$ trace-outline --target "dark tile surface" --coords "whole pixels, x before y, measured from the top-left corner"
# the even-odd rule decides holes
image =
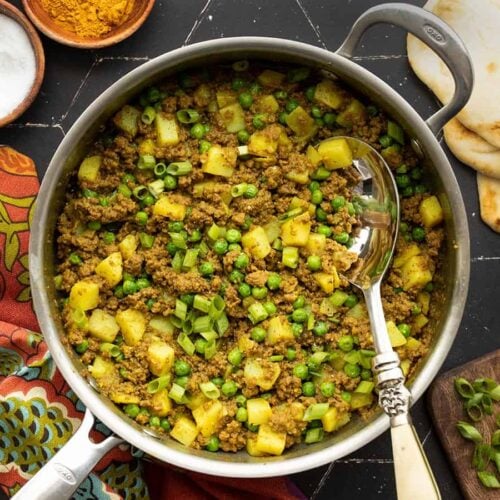
[[[30,110],[16,123],[0,131],[0,143],[10,145],[33,157],[42,175],[51,157],[64,134],[79,115],[100,92],[121,76],[146,60],[179,46],[214,38],[244,35],[255,35],[290,38],[333,50],[339,46],[355,19],[367,8],[383,2],[372,0],[157,0],[152,14],[141,30],[129,39],[114,47],[98,51],[81,51],[62,46],[43,37],[47,58],[46,76],[40,95]],[[463,192],[467,210],[471,234],[472,271],[468,303],[456,341],[444,365],[443,370],[456,366],[498,347],[498,277],[500,273],[500,239],[480,221],[474,173],[449,155]],[[386,433],[355,453],[331,465],[293,475],[293,479],[310,499],[394,499],[394,482],[389,434]],[[398,28],[381,24],[370,29],[357,51],[355,60],[399,91],[424,118],[437,109],[435,100],[410,70],[405,52],[405,33]],[[421,399],[413,410],[415,424],[439,483],[444,500],[461,498],[459,490],[430,422],[425,405]],[[424,0],[414,0],[406,3],[423,6]]]

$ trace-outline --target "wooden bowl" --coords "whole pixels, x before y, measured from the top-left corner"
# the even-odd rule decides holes
[[[43,47],[38,34],[33,26],[27,18],[15,7],[6,1],[0,0],[0,14],[3,14],[11,18],[19,24],[25,31],[30,41],[34,51],[36,68],[34,81],[30,90],[21,103],[12,111],[7,115],[0,118],[0,128],[12,122],[25,112],[32,103],[39,92],[43,78],[45,69],[45,57]]]
[[[54,22],[54,21],[43,8],[40,0],[22,0],[23,6],[28,16],[38,29],[50,38],[62,44],[78,48],[92,49],[101,48],[116,44],[130,36],[143,24],[150,13],[153,7],[155,0],[135,0],[133,8],[127,20],[121,25],[114,28],[106,34],[102,36],[93,38],[83,38],[70,31],[66,30]]]

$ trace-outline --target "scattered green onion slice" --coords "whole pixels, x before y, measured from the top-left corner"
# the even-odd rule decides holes
[[[327,412],[329,408],[329,403],[320,403],[314,404],[309,406],[306,410],[303,417],[303,421],[309,421],[321,419]]]
[[[206,382],[204,383],[200,383],[199,385],[200,389],[205,396],[209,399],[216,399],[220,397],[220,391],[218,387],[212,382]]]
[[[456,425],[457,429],[464,438],[472,441],[478,444],[482,442],[482,436],[480,432],[472,425],[468,423],[463,421],[459,421]]]
[[[154,379],[148,383],[147,388],[147,392],[151,394],[154,394],[167,387],[167,386],[170,382],[170,375],[165,375]]]

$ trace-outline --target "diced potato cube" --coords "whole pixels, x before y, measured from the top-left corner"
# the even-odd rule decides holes
[[[115,368],[114,364],[111,360],[107,360],[103,358],[98,354],[94,359],[93,364],[89,367],[89,371],[93,377],[97,379],[102,378],[109,378],[113,376],[115,372]]]
[[[248,399],[247,402],[248,422],[251,424],[256,425],[266,424],[272,416],[272,411],[270,406],[267,400],[263,398],[255,398],[251,399]]]
[[[129,234],[117,245],[122,255],[123,259],[129,259],[134,255],[137,248],[138,244],[137,238],[133,234]]]
[[[278,456],[282,454],[285,448],[286,440],[286,433],[280,433],[272,430],[270,426],[266,424],[262,424],[259,428],[255,445],[256,450],[262,453]]]
[[[280,236],[281,230],[280,224],[277,218],[273,218],[263,227],[267,236],[269,243],[273,242]]]
[[[412,325],[412,329],[416,332],[420,332],[425,325],[429,322],[429,320],[426,315],[422,314],[418,314],[413,321]]]
[[[247,452],[250,456],[259,457],[265,456],[265,453],[258,451],[256,447],[257,437],[252,435],[247,439],[247,443],[246,448]]]
[[[211,436],[215,431],[223,416],[223,404],[219,401],[208,401],[193,411],[192,413],[198,429],[201,434],[205,437]]]
[[[267,333],[266,342],[270,344],[275,344],[280,341],[285,340],[293,340],[294,338],[293,332],[291,326],[289,322],[285,316],[274,316],[269,320],[269,324],[267,329]]]
[[[118,311],[115,317],[116,321],[118,324],[122,333],[125,343],[130,346],[136,345],[143,337],[146,327],[146,319],[143,313],[137,310],[131,309],[127,309],[123,311]]]
[[[176,422],[173,428],[170,433],[170,436],[178,441],[182,444],[189,447],[193,443],[196,438],[198,434],[198,430],[196,425],[193,421],[186,417],[181,416]]]
[[[219,112],[221,119],[225,126],[227,131],[231,133],[235,133],[241,130],[245,129],[245,115],[243,109],[239,103],[234,103],[220,109]]]
[[[264,157],[274,155],[277,151],[281,136],[284,135],[281,126],[274,124],[266,127],[262,130],[257,131],[252,134],[251,135],[248,142],[248,152],[251,154]]]
[[[258,259],[264,259],[271,251],[271,247],[267,238],[264,228],[260,226],[257,226],[252,229],[243,235],[242,240],[242,244],[245,250],[245,251],[249,252],[252,256]]]
[[[317,283],[323,291],[327,294],[331,294],[335,288],[340,287],[340,279],[336,270],[336,268],[332,268],[332,272],[330,273],[322,272],[318,272],[314,273],[314,277]]]
[[[297,268],[299,260],[299,250],[297,247],[287,246],[282,249],[282,264],[286,267],[293,269]]]
[[[362,303],[358,303],[347,312],[346,315],[348,317],[352,317],[356,319],[363,319],[368,317],[366,306]]]
[[[317,149],[325,167],[330,170],[347,167],[351,165],[353,160],[352,152],[345,138],[335,138],[333,139],[325,140],[320,143]]]
[[[313,146],[309,145],[306,151],[306,155],[308,159],[314,167],[316,167],[321,163],[322,159],[320,155],[316,149]]]
[[[238,339],[238,347],[242,352],[246,353],[249,351],[253,350],[257,345],[257,343],[249,338],[248,336],[243,336]]]
[[[420,348],[422,344],[419,340],[413,337],[409,337],[406,346],[406,348],[411,351],[416,350]]]
[[[263,95],[257,100],[256,105],[256,111],[259,113],[266,113],[271,114],[276,113],[279,109],[279,104],[276,99],[273,95]]]
[[[337,408],[334,407],[329,409],[325,415],[321,419],[323,426],[324,430],[328,432],[332,432],[336,430],[342,426],[348,423],[350,419],[350,414],[346,412],[339,412]]]
[[[386,325],[389,337],[392,347],[398,347],[406,344],[407,340],[405,336],[402,333],[397,327],[393,321],[386,321]]]
[[[335,84],[330,80],[322,80],[316,87],[314,95],[315,100],[324,104],[329,107],[334,109],[338,109],[342,105],[343,100],[341,92]]]
[[[112,391],[110,394],[110,399],[114,402],[118,404],[137,404],[140,402],[140,398],[137,396],[133,394],[117,391]]]
[[[360,101],[353,99],[346,108],[337,117],[337,124],[342,127],[350,129],[355,124],[361,123],[365,121],[367,116],[366,110],[364,105]]]
[[[186,401],[185,405],[191,410],[195,410],[201,406],[208,401],[208,399],[201,391],[193,394],[189,394],[186,396]]]
[[[290,171],[285,174],[285,177],[293,182],[304,185],[309,183],[309,175],[307,171]]]
[[[172,117],[170,118],[161,113],[156,113],[155,120],[157,136],[157,141],[160,146],[172,146],[178,144],[180,140],[178,127],[176,119]]]
[[[186,207],[182,204],[171,201],[168,196],[164,196],[159,198],[153,206],[153,214],[156,215],[167,217],[173,220],[181,221],[184,219],[186,212]]]
[[[351,409],[357,409],[362,407],[371,405],[373,401],[373,393],[364,393],[352,392],[351,395],[351,399],[350,403]]]
[[[245,363],[244,372],[245,381],[250,385],[256,385],[260,387],[264,390],[269,390],[273,387],[281,372],[281,370],[278,363],[269,362],[250,358],[248,358]]]
[[[317,255],[321,255],[325,249],[326,243],[326,236],[322,234],[314,233],[310,233],[309,237],[306,244],[306,249],[312,254]]]
[[[395,258],[393,264],[393,268],[399,268],[403,266],[411,257],[421,254],[421,250],[416,243],[412,243],[407,247],[399,254]]]
[[[299,106],[286,116],[286,123],[290,128],[298,137],[303,138],[309,138],[313,137],[316,133],[318,128],[313,118],[300,106]]]
[[[422,218],[423,225],[428,228],[431,228],[439,224],[443,221],[443,210],[439,201],[437,197],[433,195],[423,200],[420,204],[419,208],[419,212]]]
[[[80,309],[83,311],[91,310],[97,307],[99,303],[99,284],[86,280],[80,280],[73,285],[70,292],[69,301],[69,305],[74,309]]]
[[[138,128],[138,122],[141,112],[136,108],[128,105],[124,105],[121,109],[114,117],[113,120],[116,126],[133,137],[137,134]]]
[[[88,330],[91,335],[105,342],[113,342],[115,339],[119,331],[119,327],[113,315],[112,315],[101,309],[94,309],[88,321]]]
[[[149,369],[154,375],[159,376],[167,374],[173,366],[175,353],[173,348],[163,341],[158,339],[153,339],[148,348],[147,355],[149,363]]]
[[[155,315],[149,322],[149,326],[153,329],[162,334],[164,334],[169,337],[173,334],[174,330],[174,326],[169,318],[167,318],[161,315]]]
[[[295,246],[299,247],[307,245],[310,233],[311,227],[310,213],[306,212],[283,223],[281,229],[281,236],[284,246]]]
[[[257,81],[262,85],[266,87],[279,88],[282,84],[285,78],[285,74],[271,70],[265,70],[257,76]]]
[[[411,363],[412,362],[408,359],[403,359],[400,364],[400,366],[404,376],[407,377],[410,369]]]
[[[403,266],[402,271],[403,289],[406,291],[412,288],[423,288],[428,283],[432,281],[432,274],[429,268],[429,260],[423,255],[412,256]]]
[[[427,315],[429,311],[430,301],[430,294],[427,292],[423,291],[418,293],[417,298],[418,304],[419,304],[421,308],[421,312],[425,315]]]
[[[234,167],[236,166],[237,154],[236,148],[224,148],[218,145],[212,145],[205,158],[202,158],[202,168],[203,172],[224,177],[231,177],[234,171]]]
[[[229,105],[237,102],[237,97],[236,93],[230,90],[220,90],[216,92],[216,96],[217,104],[219,108],[223,108]]]
[[[98,275],[104,278],[111,287],[113,287],[121,281],[123,272],[122,254],[119,252],[114,252],[104,259],[96,266],[95,271]]]
[[[212,98],[212,93],[210,87],[206,84],[203,83],[197,87],[193,94],[194,99],[196,106],[203,107],[207,107],[210,102]]]
[[[155,393],[151,398],[151,411],[155,416],[164,417],[168,415],[172,408],[172,404],[171,400],[168,396],[168,391],[164,388]]]
[[[138,153],[141,155],[155,155],[156,144],[155,143],[152,139],[145,139],[139,144],[138,149]]]
[[[78,171],[78,179],[81,181],[95,182],[97,179],[99,174],[99,170],[102,162],[102,157],[99,155],[95,155],[84,159],[81,164]]]

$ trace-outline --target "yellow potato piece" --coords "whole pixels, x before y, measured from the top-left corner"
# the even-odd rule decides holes
[[[117,285],[121,280],[123,271],[122,258],[122,254],[119,252],[114,252],[104,259],[96,266],[95,271],[98,275],[104,278],[107,282],[109,286],[113,287]]]
[[[181,221],[184,219],[186,212],[186,207],[182,204],[171,201],[168,196],[164,196],[159,198],[153,206],[153,214],[166,217],[174,220]]]
[[[181,416],[176,422],[173,428],[170,433],[170,436],[178,441],[182,444],[189,447],[193,443],[196,438],[198,434],[198,430],[195,423],[187,417]]]
[[[101,309],[94,309],[88,321],[88,330],[91,335],[105,342],[113,342],[115,339],[120,329],[116,321],[114,316]]]
[[[126,344],[130,346],[133,346],[139,343],[143,336],[146,328],[146,319],[143,313],[137,310],[131,309],[126,309],[126,310],[117,312],[115,319],[119,326]]]
[[[271,251],[271,247],[268,240],[266,233],[263,227],[259,226],[256,226],[245,234],[243,235],[242,240],[242,244],[245,250],[251,254],[256,258],[261,259],[265,258]]]
[[[284,246],[294,246],[298,247],[305,246],[308,241],[311,229],[310,213],[306,212],[283,223],[281,229],[281,237]]]
[[[99,284],[86,280],[81,280],[74,284],[71,289],[69,299],[69,305],[74,309],[80,309],[83,311],[91,310],[97,307],[99,303]]]
[[[436,196],[431,196],[421,201],[419,208],[419,212],[422,218],[423,225],[428,228],[431,228],[439,224],[443,221],[443,210],[439,201]]]
[[[272,430],[270,426],[266,424],[262,424],[259,428],[255,445],[255,449],[259,452],[278,456],[282,454],[285,448],[286,442],[286,433],[282,433]]]
[[[268,401],[262,398],[255,398],[247,400],[248,423],[255,425],[267,424],[272,415],[272,411]]]
[[[326,168],[330,170],[347,167],[351,165],[353,160],[352,152],[345,138],[338,138],[326,140],[320,143],[317,149],[323,163]]]

